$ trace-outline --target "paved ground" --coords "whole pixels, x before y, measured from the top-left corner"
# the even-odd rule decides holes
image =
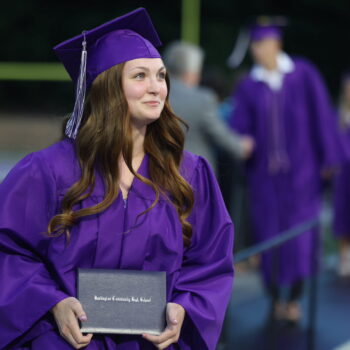
[[[49,116],[33,115],[11,114],[0,112],[0,151],[28,151],[37,150],[46,146],[56,141],[60,136],[62,117],[53,115]]]
[[[304,315],[303,320],[298,328],[285,325],[271,325],[268,319],[269,303],[262,289],[258,273],[254,271],[239,273],[236,277],[234,291],[226,319],[224,333],[226,340],[226,346],[219,346],[223,350],[307,350],[330,350],[335,349],[339,350],[348,349],[345,344],[350,341],[350,279],[339,279],[332,267],[323,269],[319,277],[317,300],[316,324],[314,338],[314,347],[310,347],[310,335],[308,323],[309,288],[306,288],[302,303]]]
[[[25,155],[29,153],[46,147],[53,143],[60,138],[61,131],[62,117],[53,115],[49,116],[25,114],[25,115],[0,112],[0,182],[12,166]]]

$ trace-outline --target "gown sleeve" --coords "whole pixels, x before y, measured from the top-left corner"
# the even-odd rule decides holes
[[[57,200],[55,181],[50,171],[41,158],[39,154],[33,153],[18,163],[0,185],[0,281],[0,345],[1,349],[26,332],[57,303],[68,296],[60,288],[56,283],[54,277],[50,274],[49,264],[45,262],[45,252],[49,238],[45,234],[49,220],[54,214]]]
[[[340,164],[346,156],[341,141],[337,126],[337,114],[332,104],[325,84],[320,74],[312,64],[305,65],[306,75],[306,79],[307,95],[309,103],[311,122],[315,127],[314,138],[321,169],[324,168],[332,168]]]
[[[218,341],[226,310],[230,299],[233,282],[233,224],[228,214],[214,174],[207,162],[202,157],[199,161],[191,182],[195,197],[195,204],[189,220],[192,225],[193,232],[191,245],[185,252],[182,267],[176,283],[172,302],[182,305],[186,311],[186,316],[179,342],[181,349],[215,350]]]
[[[229,122],[230,127],[234,130],[241,134],[253,136],[253,127],[252,118],[253,114],[251,108],[252,108],[249,99],[249,95],[251,95],[248,90],[248,87],[244,79],[238,86],[235,92],[232,97],[232,101],[234,105]]]

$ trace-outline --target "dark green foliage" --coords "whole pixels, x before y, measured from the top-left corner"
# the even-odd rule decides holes
[[[201,22],[201,44],[206,52],[206,64],[219,66],[223,68],[230,85],[233,73],[226,66],[226,60],[232,48],[239,29],[251,16],[261,14],[282,14],[290,17],[290,25],[285,34],[285,48],[289,53],[307,57],[317,65],[324,75],[333,96],[337,96],[340,76],[343,71],[350,68],[350,61],[348,45],[350,30],[350,4],[348,0],[296,0],[292,1],[262,0],[239,1],[235,0],[202,0]],[[159,32],[164,45],[180,37],[181,0],[172,1],[160,0],[127,0],[101,1],[84,0],[71,1],[17,0],[0,5],[0,41],[2,45],[0,52],[0,61],[44,62],[56,60],[51,47],[72,36],[140,6],[147,8]],[[30,107],[39,110],[44,107],[56,109],[63,105],[59,110],[69,110],[74,91],[70,83],[42,83],[38,82],[28,83],[9,82],[0,81],[0,109],[7,108],[25,109]],[[247,68],[250,62],[248,57],[244,62],[243,68]],[[42,107],[41,101],[47,101]]]

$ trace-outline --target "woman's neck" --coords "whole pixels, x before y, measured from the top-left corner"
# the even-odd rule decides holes
[[[133,152],[133,158],[143,157],[144,153],[144,143],[146,132],[147,126],[143,126],[139,128],[134,126],[132,128]]]
[[[137,172],[142,162],[144,155],[144,143],[146,131],[146,127],[140,128],[140,129],[133,127],[132,134],[133,144],[132,167],[136,173]],[[131,172],[129,168],[128,168],[122,155],[120,155],[119,162],[119,185],[124,199],[128,198],[128,193],[134,179],[134,175]]]

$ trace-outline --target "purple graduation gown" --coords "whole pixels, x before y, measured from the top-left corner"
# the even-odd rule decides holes
[[[253,231],[258,242],[272,238],[282,231],[315,217],[320,210],[322,181],[320,175],[322,168],[332,167],[338,162],[339,148],[336,132],[336,118],[324,82],[313,65],[302,59],[293,59],[295,70],[284,75],[283,85],[279,91],[273,91],[266,83],[254,80],[250,75],[245,77],[238,86],[234,96],[235,108],[231,120],[231,127],[240,133],[250,135],[255,139],[256,147],[253,155],[247,163],[247,173]],[[262,255],[262,269],[265,282],[281,285],[288,285],[308,276],[313,272],[311,261],[314,246],[315,230],[311,230],[277,249],[274,254],[270,252]]]
[[[151,205],[155,197],[153,189],[135,178],[126,203],[122,199],[121,193],[112,205],[102,213],[84,218],[72,229],[70,243],[67,247],[65,237],[49,238],[44,233],[51,217],[60,211],[60,203],[67,190],[79,177],[80,172],[73,144],[66,139],[44,150],[28,155],[15,166],[0,186],[1,207],[0,212],[0,348],[40,350],[44,349],[61,350],[73,348],[59,335],[53,316],[48,312],[58,301],[70,296],[76,296],[76,268],[96,268],[154,270],[167,271],[167,300],[182,305],[187,312],[179,343],[168,348],[173,349],[215,349],[223,322],[224,314],[230,298],[233,279],[232,252],[233,240],[233,226],[225,207],[213,172],[205,160],[188,152],[183,153],[182,174],[192,186],[195,196],[195,205],[189,220],[193,226],[193,239],[190,248],[183,249],[182,229],[176,210],[165,198],[161,198],[155,208],[140,217],[135,225],[137,216]],[[95,335],[86,349],[127,350],[154,349],[154,345],[138,336],[113,336]],[[98,177],[93,194],[81,203],[79,207],[88,207],[100,202],[104,196],[102,182]],[[146,154],[138,172],[148,178],[148,159]]]
[[[346,160],[341,166],[339,171],[334,178],[333,189],[334,211],[333,232],[336,237],[344,237],[350,239],[350,217],[349,213],[350,203],[350,128],[346,128],[348,129],[341,130],[340,133]]]

